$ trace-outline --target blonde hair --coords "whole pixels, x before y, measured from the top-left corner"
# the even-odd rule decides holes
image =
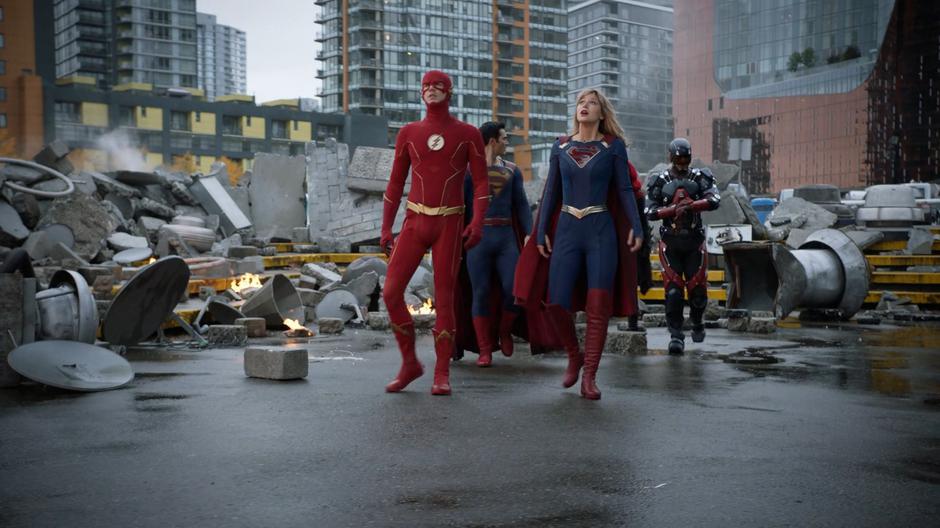
[[[613,106],[607,97],[597,88],[590,88],[580,91],[576,99],[575,112],[573,119],[573,130],[572,135],[578,134],[580,127],[577,117],[577,106],[583,98],[593,93],[597,98],[600,104],[601,110],[601,119],[599,123],[599,132],[604,135],[612,135],[618,137],[627,144],[627,139],[623,130],[619,124]]]

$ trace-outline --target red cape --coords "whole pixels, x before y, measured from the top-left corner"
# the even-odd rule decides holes
[[[563,346],[553,323],[545,310],[547,302],[549,261],[539,254],[536,244],[539,212],[537,213],[530,238],[523,248],[516,269],[514,284],[516,303],[526,308],[529,339],[531,345],[557,349]],[[632,227],[621,205],[613,180],[608,191],[607,207],[613,217],[618,239],[618,264],[612,292],[613,317],[626,317],[637,313],[637,255],[628,251],[627,236]],[[572,311],[583,311],[586,299],[586,279],[583,275],[570,278],[576,282],[572,302]],[[560,210],[561,199],[552,211],[546,235],[553,241]],[[539,210],[545,204],[540,200]],[[609,143],[614,138],[605,138]]]

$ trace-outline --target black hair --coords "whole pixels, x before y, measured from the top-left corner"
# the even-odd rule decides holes
[[[505,123],[490,121],[483,124],[479,127],[482,137],[484,145],[485,146],[489,144],[490,139],[494,139],[499,140],[500,134],[500,130],[505,130]]]

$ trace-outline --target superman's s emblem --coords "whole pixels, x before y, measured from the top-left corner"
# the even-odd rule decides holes
[[[580,168],[584,168],[601,150],[597,145],[575,145],[566,150],[568,154],[572,159]]]
[[[488,168],[488,176],[489,188],[491,197],[497,197],[507,184],[508,184],[511,174],[506,168],[498,166],[492,166]]]

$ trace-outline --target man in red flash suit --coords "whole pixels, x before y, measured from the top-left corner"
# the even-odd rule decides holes
[[[394,380],[386,386],[386,392],[398,392],[423,374],[423,367],[416,357],[414,323],[404,301],[405,288],[428,249],[432,252],[436,321],[433,329],[436,363],[431,393],[435,395],[450,395],[449,364],[454,348],[456,325],[454,309],[454,291],[461,255],[461,243],[467,248],[474,247],[482,238],[482,225],[489,202],[489,190],[482,138],[478,129],[451,116],[449,110],[452,87],[451,78],[441,71],[430,70],[422,78],[422,100],[426,104],[427,114],[423,120],[408,124],[399,131],[392,171],[385,195],[380,244],[390,258],[383,295],[403,361],[400,371]],[[412,174],[412,182],[406,205],[406,215],[401,232],[393,244],[392,228],[399,206],[409,168]],[[469,165],[473,185],[473,220],[464,229],[464,175]]]

